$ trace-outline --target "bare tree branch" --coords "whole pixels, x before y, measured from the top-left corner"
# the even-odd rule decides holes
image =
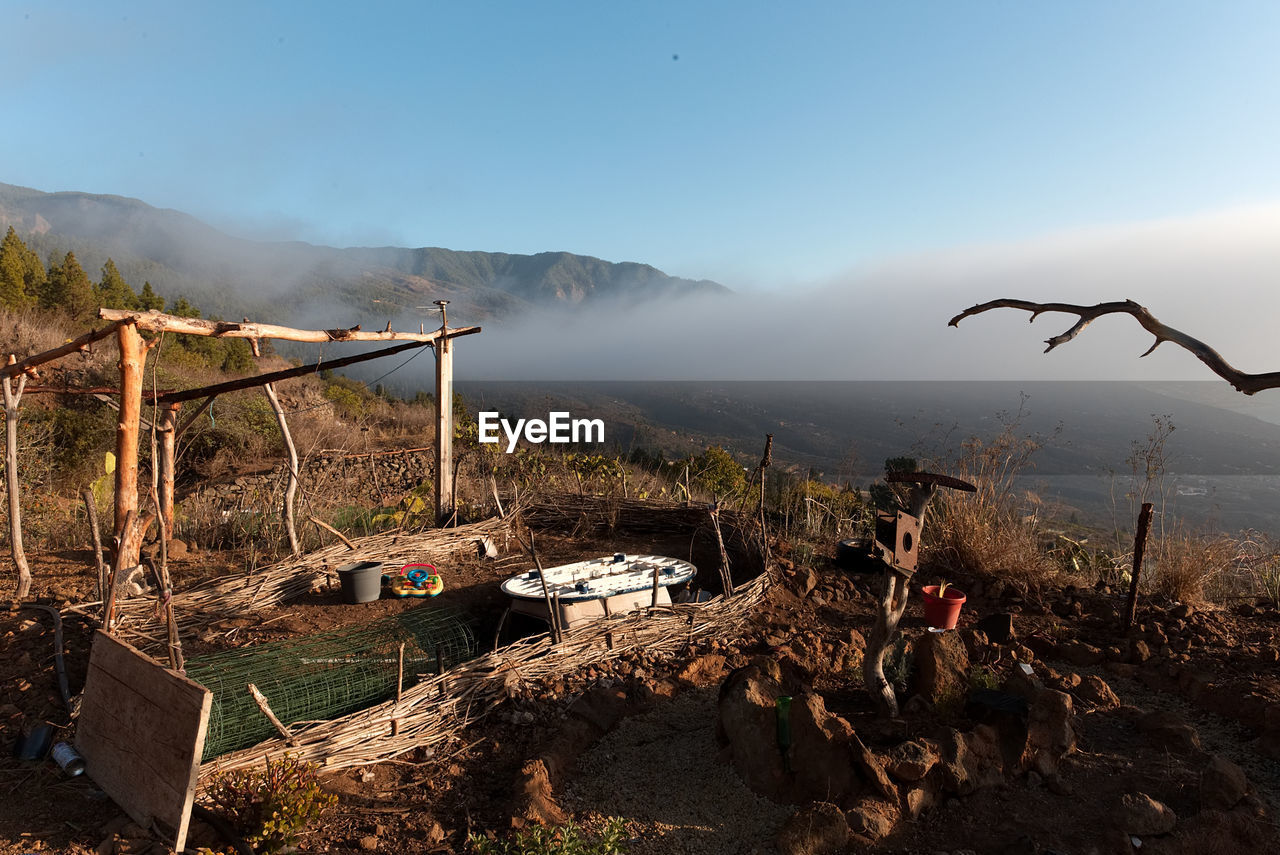
[[[1261,390],[1280,387],[1280,372],[1253,374],[1240,371],[1232,366],[1213,348],[1201,341],[1160,322],[1144,307],[1131,300],[1102,303],[1092,306],[1063,303],[1038,303],[1014,299],[997,299],[968,308],[948,321],[950,326],[956,326],[965,318],[999,308],[1020,309],[1031,313],[1030,321],[1034,321],[1041,313],[1054,312],[1077,315],[1079,320],[1065,332],[1046,340],[1046,353],[1073,339],[1096,318],[1108,314],[1127,314],[1132,316],[1141,326],[1155,337],[1153,344],[1142,356],[1150,355],[1162,342],[1171,342],[1190,352],[1238,391],[1250,396]]]

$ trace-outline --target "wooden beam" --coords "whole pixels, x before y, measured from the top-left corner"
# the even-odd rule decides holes
[[[87,775],[139,825],[147,830],[157,824],[171,839],[176,851],[181,852],[185,845],[212,700],[211,691],[169,669],[126,644],[100,631],[95,634],[75,737],[76,746],[85,759]]]
[[[29,385],[26,391],[30,394],[53,394],[75,396],[118,396],[120,392],[119,388],[109,387],[81,387],[41,385]],[[143,393],[144,400],[153,401],[159,396],[175,391],[170,389],[155,391],[146,388]]]
[[[89,345],[114,333],[122,322],[115,322],[99,330],[90,332],[56,348],[32,356],[4,367],[0,371],[0,377],[9,377],[30,373],[35,366],[49,362],[74,352],[87,350]]]
[[[412,342],[368,353],[315,363],[191,390],[163,394],[157,399],[162,403],[179,402],[251,388],[324,370],[338,368],[374,359],[393,355],[416,348],[433,345],[433,342]],[[480,328],[467,328],[478,333]]]
[[[179,333],[206,336],[257,339],[274,339],[314,343],[341,342],[414,341],[424,343],[435,341],[444,334],[443,330],[430,332],[362,331],[359,326],[345,329],[306,330],[274,325],[244,322],[239,323],[178,317],[154,311],[142,312],[103,308],[99,312],[99,317],[108,320],[129,322],[146,331]],[[479,332],[479,327],[448,330],[449,337]]]
[[[125,323],[117,327],[120,356],[119,365],[121,384],[120,405],[117,432],[114,533],[121,537],[120,548],[124,553],[122,567],[132,567],[138,563],[138,553],[134,551],[141,538],[123,537],[126,519],[129,513],[138,511],[138,493],[137,488],[143,371],[146,352],[143,340],[135,326]]]

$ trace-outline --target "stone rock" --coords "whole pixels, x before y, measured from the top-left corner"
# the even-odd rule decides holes
[[[973,628],[984,633],[992,644],[1008,644],[1016,641],[1016,635],[1013,624],[1013,615],[1008,613],[996,613],[982,618],[974,624]]]
[[[785,584],[788,589],[797,596],[803,598],[808,596],[819,584],[819,579],[816,573],[811,567],[802,566],[797,568],[785,576]]]
[[[912,782],[922,780],[940,759],[937,747],[931,743],[920,740],[910,740],[894,747],[886,759],[885,767],[889,774],[901,781]]]
[[[689,686],[705,686],[718,683],[724,678],[727,670],[727,662],[725,656],[718,654],[707,654],[698,657],[687,663],[675,673],[675,678],[679,683]]]
[[[791,693],[784,690],[777,662],[757,659],[754,663],[731,674],[722,686],[718,706],[717,738],[724,747],[724,754],[747,786],[755,792],[784,804],[816,800],[840,801],[861,786],[850,757],[850,743],[857,739],[847,721],[826,711],[822,698],[808,690],[793,694],[789,714],[791,741],[788,757],[792,773],[787,773],[777,741],[777,698]]]
[[[1002,687],[1004,692],[1025,699],[1029,704],[1041,692],[1045,690],[1044,684],[1034,673],[1028,674],[1020,667],[1015,667],[1005,681]]]
[[[621,689],[597,687],[583,694],[572,703],[568,709],[568,714],[588,722],[603,732],[609,731],[619,719],[627,713],[628,701],[626,693]]]
[[[1123,794],[1117,814],[1116,821],[1120,828],[1128,834],[1139,837],[1166,834],[1173,830],[1177,822],[1176,814],[1166,805],[1143,793],[1139,792]]]
[[[792,774],[790,780],[784,780],[784,787],[779,800],[788,803],[823,800],[842,801],[861,786],[851,761],[850,750],[853,743],[861,744],[848,722],[826,710],[824,701],[819,695],[806,691],[792,698],[790,712],[791,744],[789,755]],[[776,722],[771,732],[764,735],[770,746],[776,745]]]
[[[1163,710],[1157,710],[1146,715],[1138,721],[1138,730],[1156,747],[1165,749],[1178,753],[1193,753],[1200,750],[1201,744],[1197,731],[1190,725],[1174,714]]]
[[[850,832],[843,812],[835,805],[828,802],[818,802],[803,807],[786,820],[775,841],[780,855],[824,855],[838,851],[847,844]]]
[[[359,843],[360,848],[367,851],[377,851],[380,842],[378,837],[374,836],[367,836],[360,838]]]
[[[180,560],[188,557],[190,551],[186,542],[178,539],[172,539],[167,543],[167,558]]]
[[[1213,680],[1213,675],[1207,672],[1192,668],[1185,668],[1178,674],[1178,686],[1181,693],[1186,697],[1194,701],[1201,697],[1204,693],[1212,688]]]
[[[900,816],[898,808],[892,803],[879,799],[863,799],[845,813],[848,829],[855,834],[861,835],[873,841],[879,840],[892,832]]]
[[[933,633],[928,631],[915,643],[913,653],[914,667],[912,678],[912,692],[935,705],[943,701],[962,700],[968,689],[969,656],[958,633],[954,632]]]
[[[521,781],[518,787],[516,809],[514,817],[521,824],[532,822],[548,825],[561,825],[569,818],[555,801],[548,767],[542,758],[529,761],[523,768],[521,774]]]
[[[1071,641],[1059,646],[1059,651],[1061,658],[1070,663],[1079,667],[1086,667],[1099,664],[1105,659],[1105,655],[1101,649],[1080,641]]]
[[[1243,770],[1237,764],[1215,754],[1201,774],[1200,788],[1201,802],[1204,807],[1222,810],[1229,810],[1242,800],[1249,792],[1249,781]]]
[[[1075,749],[1076,735],[1072,724],[1073,708],[1071,697],[1065,693],[1049,690],[1037,694],[1031,702],[1028,717],[1026,745],[1021,758],[1021,768],[1036,771],[1047,778],[1055,774],[1061,758]]]
[[[1152,652],[1148,644],[1143,639],[1134,639],[1130,645],[1130,661],[1132,664],[1139,665],[1148,661],[1152,656]]]
[[[936,788],[924,782],[915,785],[905,789],[902,798],[902,807],[905,814],[912,820],[918,819],[923,813],[933,807],[937,800],[937,793]]]
[[[866,746],[850,726],[849,733],[849,747],[854,767],[860,772],[863,778],[867,781],[885,798],[896,801],[898,797],[897,789],[889,777],[880,758]]]
[[[1039,635],[1032,635],[1027,640],[1026,644],[1031,650],[1035,656],[1041,659],[1054,659],[1059,658],[1059,647],[1058,642],[1051,638]],[[1031,661],[1027,659],[1023,659],[1019,656],[1020,661]]]
[[[970,660],[980,659],[985,651],[989,648],[991,643],[984,633],[974,628],[965,628],[958,631]]]
[[[1093,707],[1108,708],[1119,706],[1120,702],[1118,697],[1106,682],[1095,675],[1087,675],[1082,680],[1076,692],[1078,698]]]
[[[995,729],[985,725],[981,725],[968,733],[962,733],[952,728],[946,729],[938,739],[940,780],[943,789],[960,796],[967,795],[982,787],[992,786],[1003,782],[1002,756],[999,744],[999,736]]]
[[[814,633],[805,633],[792,640],[778,651],[785,664],[797,673],[801,674],[807,680],[830,669],[833,664],[833,656],[828,652],[822,639]]]
[[[1114,676],[1131,679],[1135,677],[1138,669],[1136,665],[1119,662],[1108,661],[1104,666],[1108,672]]]

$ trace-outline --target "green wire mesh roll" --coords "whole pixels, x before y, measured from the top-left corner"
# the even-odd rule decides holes
[[[337,718],[394,697],[398,681],[400,644],[404,644],[403,687],[414,685],[421,674],[434,674],[478,655],[474,636],[462,613],[448,607],[426,606],[356,626],[288,640],[257,645],[188,660],[186,675],[214,692],[203,756],[204,761],[257,743],[278,734],[251,696],[246,686],[251,682],[264,694],[272,711],[286,725]]]

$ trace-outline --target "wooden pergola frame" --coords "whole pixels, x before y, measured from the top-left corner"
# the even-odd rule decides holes
[[[424,346],[432,347],[436,354],[437,432],[435,443],[437,519],[446,523],[455,513],[452,459],[452,339],[481,332],[478,326],[448,329],[444,301],[438,301],[442,310],[441,328],[432,331],[402,332],[387,328],[380,331],[364,331],[358,326],[344,329],[308,330],[268,324],[223,322],[173,316],[153,310],[145,312],[103,308],[97,314],[110,324],[58,347],[0,367],[0,377],[7,393],[11,379],[35,376],[34,368],[69,354],[86,351],[91,344],[115,334],[119,349],[120,386],[118,396],[114,514],[114,532],[118,540],[117,568],[137,565],[142,541],[150,521],[139,514],[138,481],[139,445],[142,420],[143,370],[149,345],[140,334],[146,332],[248,339],[255,346],[262,339],[323,343],[332,342],[406,342],[395,347],[324,362],[320,362],[190,390],[154,392],[149,395],[159,407],[159,507],[164,539],[172,535],[175,440],[218,394],[272,384],[280,380],[375,359]],[[205,403],[180,426],[177,417],[183,401],[205,399]],[[10,490],[11,525],[18,520],[13,512],[18,497]],[[297,479],[297,464],[291,463],[291,479]],[[284,415],[277,404],[272,406],[279,420]]]

